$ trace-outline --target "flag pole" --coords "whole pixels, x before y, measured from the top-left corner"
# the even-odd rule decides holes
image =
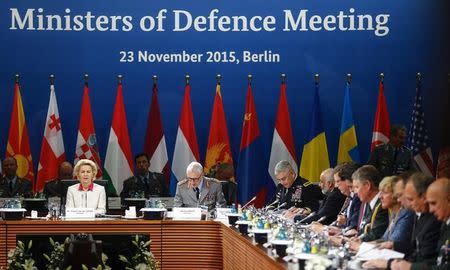
[[[417,84],[420,84],[422,79],[422,74],[419,72],[417,72],[416,77]]]
[[[217,84],[220,85],[221,83],[221,78],[222,78],[221,74],[217,74],[216,77]]]
[[[19,74],[15,74],[15,83],[19,83],[19,76],[20,78]]]
[[[190,84],[190,75],[185,75],[185,84],[188,85]]]
[[[281,76],[281,83],[284,84],[286,83],[286,74],[282,73]]]
[[[320,77],[318,73],[317,72],[314,76],[314,80],[317,87],[319,85]]]
[[[123,76],[122,75],[118,75],[117,78],[119,86],[120,85],[122,84]]]
[[[157,75],[153,75],[152,78],[154,88],[157,84],[157,79],[158,79]]]
[[[352,74],[351,73],[347,73],[346,77],[348,85],[349,84],[351,84],[352,76]]]
[[[384,73],[381,73],[379,74],[380,82],[384,84],[384,75],[385,77]]]
[[[252,75],[250,74],[249,73],[247,77],[248,79],[248,85],[251,85],[252,81]]]
[[[89,76],[86,72],[83,76],[84,82],[87,87],[88,83]]]
[[[55,79],[55,75],[51,74],[49,77],[50,83],[50,85],[54,85]]]

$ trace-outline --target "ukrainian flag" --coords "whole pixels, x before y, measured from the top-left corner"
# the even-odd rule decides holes
[[[322,117],[320,107],[320,102],[318,93],[319,87],[318,81],[315,84],[315,94],[313,106],[311,124],[308,135],[307,142],[304,146],[300,168],[300,176],[312,182],[318,182],[322,171],[330,167],[329,157],[327,147],[326,136],[322,124]]]
[[[340,164],[346,162],[354,162],[358,163],[360,160],[357,139],[355,125],[353,120],[353,116],[350,97],[350,83],[347,81],[344,100],[342,119],[340,135],[338,152],[337,163]]]

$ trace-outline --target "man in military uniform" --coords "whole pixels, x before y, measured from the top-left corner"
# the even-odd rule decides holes
[[[71,163],[66,161],[62,162],[59,168],[58,173],[58,177],[57,179],[46,182],[44,186],[44,193],[47,198],[52,197],[60,197],[61,195],[62,189],[60,180],[67,179],[73,179],[73,167]]]
[[[276,164],[274,171],[276,177],[279,182],[272,202],[267,205],[268,208],[289,209],[292,215],[297,215],[299,214],[306,215],[319,208],[319,201],[323,199],[323,195],[319,187],[298,176],[297,175],[288,161],[282,160]]]
[[[122,199],[136,196],[141,197],[142,194],[144,198],[149,198],[150,196],[163,197],[170,197],[169,191],[166,184],[165,179],[163,174],[149,171],[150,164],[148,155],[145,153],[141,153],[135,156],[136,170],[136,176],[133,176],[127,179],[123,182],[123,188],[120,196]]]
[[[224,207],[226,204],[220,183],[217,179],[205,177],[203,172],[203,168],[201,164],[197,162],[191,162],[186,169],[186,179],[180,181],[177,185],[176,194],[174,200],[174,207],[189,207],[208,206],[208,208],[220,207]]]
[[[401,125],[393,125],[390,132],[390,140],[388,143],[377,146],[373,151],[369,157],[368,164],[375,166],[380,173],[383,179],[386,176],[397,175],[410,170],[416,170],[412,162],[413,158],[411,150],[404,146],[405,141],[406,137],[407,131],[405,127]]]
[[[0,197],[6,198],[17,197],[30,197],[32,194],[32,184],[30,180],[21,178],[17,176],[16,171],[17,173],[18,165],[16,159],[13,157],[8,157],[3,160],[2,168],[3,166],[4,177],[0,185]]]

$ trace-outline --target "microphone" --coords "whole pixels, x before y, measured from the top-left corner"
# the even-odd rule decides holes
[[[242,205],[242,209],[246,208],[248,206],[256,200],[257,196],[255,196],[247,202],[243,207]]]
[[[281,204],[272,210],[274,211],[278,210],[283,207],[288,203],[286,202],[285,202]]]
[[[276,200],[266,206],[265,205],[265,209],[268,209],[274,207],[274,205],[278,204],[280,201],[281,200],[277,199]]]
[[[316,221],[319,223],[320,223],[324,221],[327,217],[328,216],[323,216]]]
[[[311,212],[309,215],[299,221],[299,223],[303,223],[303,222],[316,214],[316,212]]]

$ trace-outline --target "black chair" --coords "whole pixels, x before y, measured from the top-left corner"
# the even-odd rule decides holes
[[[103,265],[102,260],[102,241],[95,241],[92,236],[92,234],[87,234],[81,233],[77,235],[71,235],[69,242],[65,244],[64,258],[63,269],[65,269],[70,266],[71,266],[73,270],[82,269],[82,265],[84,265],[90,269],[95,268],[99,265]]]
[[[237,185],[236,183],[231,181],[222,180],[220,181],[221,183],[222,189],[227,205],[231,205],[237,201],[237,195],[236,193],[237,189]]]

